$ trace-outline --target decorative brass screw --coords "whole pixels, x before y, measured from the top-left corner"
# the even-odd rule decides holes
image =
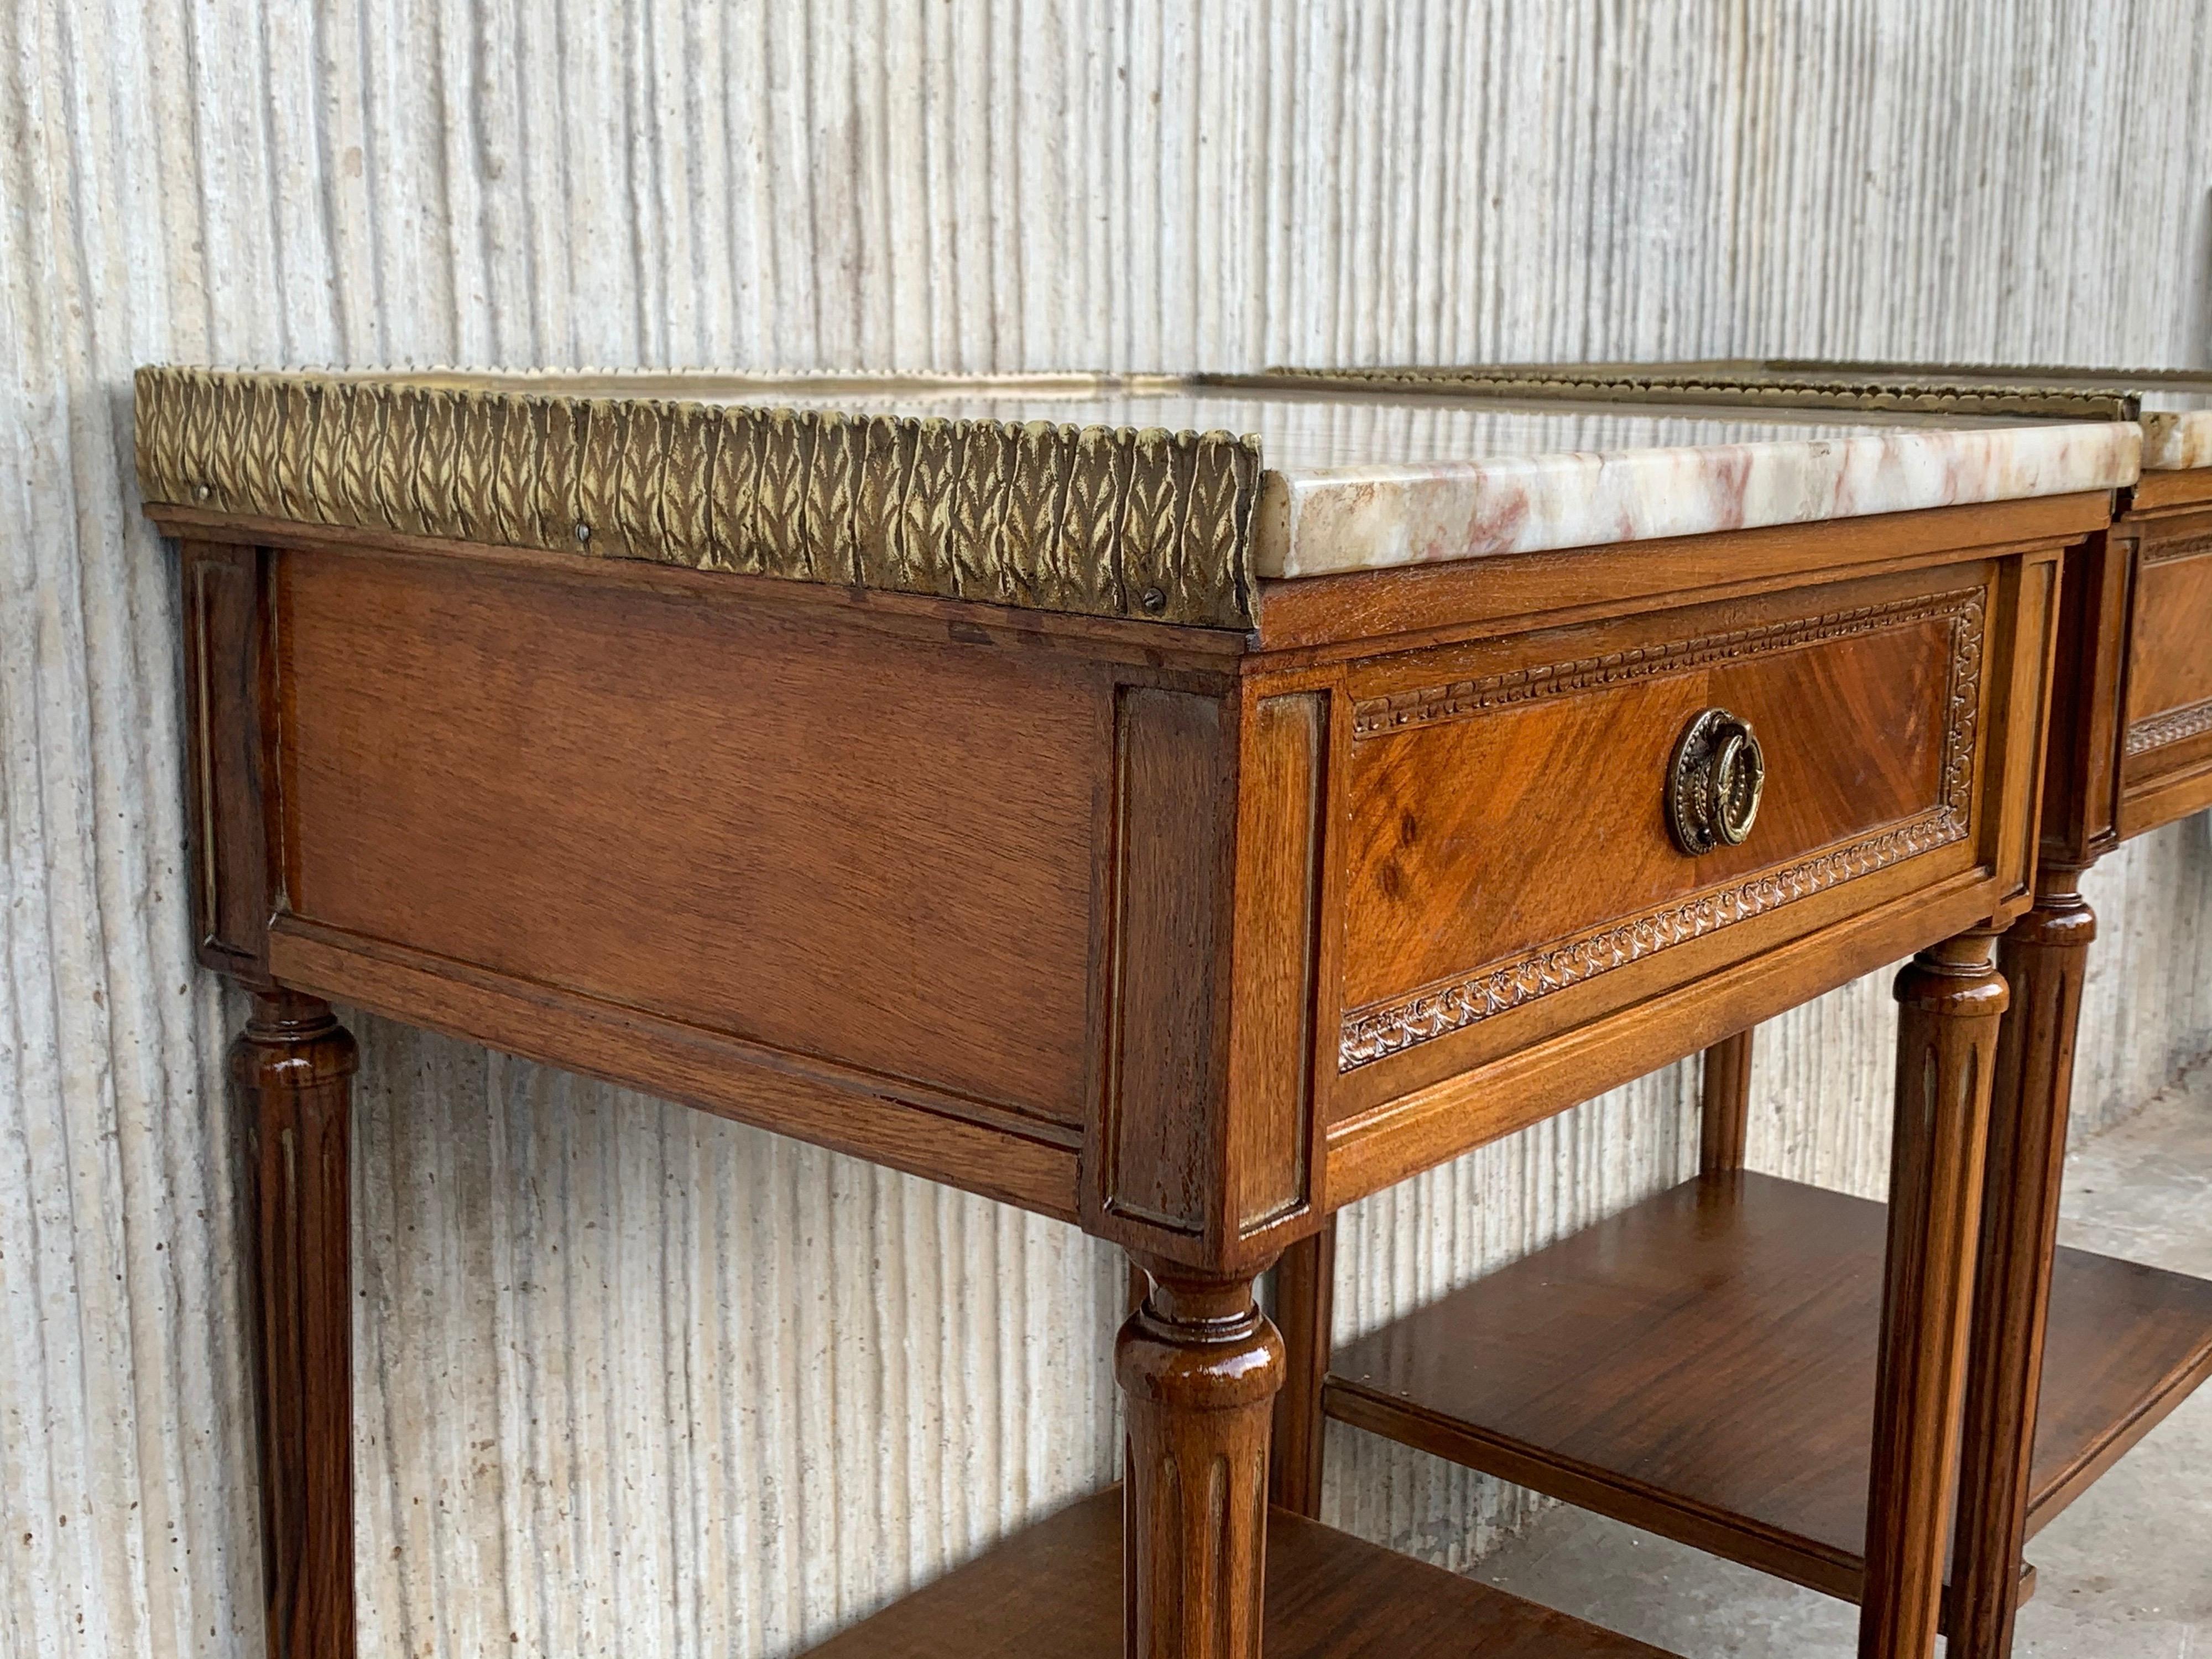
[[[1667,792],[1668,824],[1679,848],[1694,857],[1721,845],[1739,845],[1746,840],[1756,818],[1765,779],[1763,751],[1749,723],[1725,709],[1714,707],[1697,715],[1677,744],[1669,769]]]

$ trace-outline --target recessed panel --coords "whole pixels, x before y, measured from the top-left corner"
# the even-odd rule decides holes
[[[290,555],[281,580],[289,907],[301,916],[769,1045],[1073,1123],[1082,1121],[1092,865],[1108,773],[1111,703],[1093,668],[1030,647],[901,635],[819,612],[438,561],[363,555]]]

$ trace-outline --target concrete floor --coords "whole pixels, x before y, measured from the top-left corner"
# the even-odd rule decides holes
[[[2020,1659],[2212,1659],[2212,1387],[2199,1391],[2029,1545],[2040,1588],[2019,1618],[2015,1652]],[[1695,1659],[1808,1659],[1855,1652],[1856,1607],[1581,1511],[1559,1507],[1480,1565],[1475,1577]],[[2061,1235],[2066,1243],[2198,1274],[2212,1275],[2212,1066],[2199,1066],[2187,1080],[2069,1157]]]

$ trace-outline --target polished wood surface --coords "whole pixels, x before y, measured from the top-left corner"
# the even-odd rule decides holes
[[[1705,1174],[1723,1173],[1744,1168],[1755,1032],[1747,1029],[1705,1049],[1700,1077],[1700,1170]]]
[[[1666,1659],[1660,1650],[1279,1510],[1268,1516],[1264,1651],[1269,1659]],[[976,1559],[809,1651],[809,1659],[1115,1659],[1122,1655],[1121,1494],[1109,1490],[1032,1526]]]
[[[2065,1156],[2076,1026],[2095,918],[2079,892],[2079,871],[2048,862],[2039,872],[2038,902],[2007,932],[1999,960],[2014,1000],[2014,1013],[2002,1023],[1996,1056],[1972,1332],[1965,1398],[1951,1635],[1953,1653],[2002,1659],[2009,1655],[2032,1493],[2032,1467]]]
[[[1896,978],[1899,1025],[1884,1281],[1876,1372],[1859,1645],[1863,1659],[1932,1654],[1936,1638],[1952,1522],[1991,1079],[2000,1019],[2008,1003],[2008,988],[1993,964],[1994,937],[1977,931],[1917,954]]]
[[[1582,1231],[1349,1345],[1335,1355],[1325,1400],[1328,1415],[1838,1596],[1856,1598],[1863,1561],[1887,1209],[1882,1204],[1751,1172],[1695,1178]],[[2212,1367],[2212,1286],[2189,1277],[2075,1249],[2057,1251],[2027,1528],[2038,1530],[2163,1417]]]
[[[1361,665],[1351,677],[1354,720],[1344,994],[1346,1062],[1393,1069],[1460,1066],[1510,1048],[1547,999],[1609,1009],[1634,988],[1659,988],[1671,966],[1694,950],[1710,966],[1872,902],[1881,888],[1865,878],[1908,861],[1923,884],[1968,866],[1990,572],[1970,566],[1522,635]],[[1662,788],[1676,741],[1703,709],[1729,709],[1757,728],[1770,762],[1764,803],[1747,842],[1687,858],[1668,833]],[[1358,1109],[1365,1092],[1349,1090],[1337,1117]],[[1642,947],[1628,960],[1621,939],[1632,931]],[[1438,913],[1462,919],[1449,931],[1432,925]],[[1575,965],[1540,973],[1547,957]]]
[[[1127,1601],[1129,1659],[1255,1659],[1261,1651],[1263,1579],[1267,1553],[1269,1434],[1275,1394],[1284,1379],[1282,1340],[1255,1303],[1249,1280],[1194,1276],[1171,1262],[1152,1261],[1149,1294],[1118,1334],[1115,1366],[1127,1408],[1122,1564]]]
[[[1322,1484],[1325,1425],[1322,1403],[1330,1361],[1333,1330],[1336,1225],[1333,1218],[1322,1230],[1289,1247],[1277,1263],[1274,1287],[1274,1316],[1285,1344],[1285,1384],[1276,1397],[1271,1459],[1270,1502],[1310,1518],[1319,1515]]]
[[[490,574],[458,562],[337,555],[280,563],[286,898],[292,914],[357,936],[394,939],[428,954],[938,1091],[952,1114],[962,1099],[1070,1129],[1083,1123],[1093,847],[1101,840],[1097,795],[1110,760],[1097,672],[1056,654],[890,639],[732,605]],[[850,970],[872,962],[866,1018],[854,1018]]]
[[[270,555],[257,548],[186,541],[179,550],[186,717],[189,737],[186,769],[187,823],[193,851],[192,899],[196,952],[202,964],[251,988],[270,988],[266,925],[275,903],[276,878],[269,815],[273,799],[267,785],[276,755],[272,719],[274,658],[269,648],[269,609],[265,603]]]
[[[1723,1038],[1936,939],[2026,907],[2031,890],[2032,818],[2057,600],[2057,550],[2033,547],[2015,557],[1925,566],[1899,575],[1768,593],[1709,612],[1623,615],[1612,624],[1472,639],[1353,665],[1345,968],[1338,1075],[1324,1080],[1331,1208]],[[1765,814],[1735,856],[1752,867],[1711,881],[1670,844],[1658,783],[1683,723],[1722,694],[1776,736],[1765,746],[1782,843],[1774,862],[1759,865]],[[1853,820],[1822,777],[1862,780],[1860,754],[1884,744],[1942,757],[1932,793],[1900,814]],[[1826,652],[1853,650],[1863,634],[1909,657],[1941,656],[1907,715],[1842,674],[1832,689],[1820,682]],[[1613,864],[1675,884],[1631,895],[1614,880]],[[1553,727],[1609,702],[1618,717],[1609,727]],[[1795,711],[1817,690],[1831,724],[1815,734]],[[1549,737],[1524,749],[1514,732],[1538,720]],[[1471,908],[1480,927],[1421,921]],[[1788,799],[1810,804],[1795,831]],[[1494,934],[1518,945],[1505,954],[1486,948]]]
[[[252,1347],[259,1431],[263,1567],[268,1659],[350,1659],[356,1650],[350,1411],[351,1316],[349,1161],[350,1079],[358,1064],[355,1042],[321,1002],[279,990],[256,995],[249,1020],[231,1051],[231,1073],[245,1109],[249,1213],[252,1221],[248,1269],[257,1327]]]

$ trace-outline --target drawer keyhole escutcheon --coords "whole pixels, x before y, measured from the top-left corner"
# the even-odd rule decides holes
[[[1757,817],[1765,781],[1764,754],[1750,724],[1726,709],[1712,707],[1698,714],[1674,747],[1667,784],[1668,816],[1673,836],[1681,851],[1694,857],[1722,845],[1739,845],[1746,840]]]

